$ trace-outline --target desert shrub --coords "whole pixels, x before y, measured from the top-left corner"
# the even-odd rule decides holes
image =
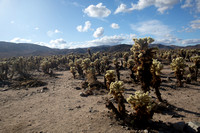
[[[186,70],[184,70],[186,66],[185,61],[183,58],[184,57],[178,57],[175,59],[173,59],[171,65],[170,63],[171,68],[174,72],[177,79],[178,85],[179,86],[183,86],[182,83],[184,72]]]
[[[12,69],[13,73],[19,74],[19,78],[22,79],[29,79],[31,75],[30,75],[28,71],[29,69],[29,67],[26,59],[22,57],[20,57],[18,58],[12,62]]]

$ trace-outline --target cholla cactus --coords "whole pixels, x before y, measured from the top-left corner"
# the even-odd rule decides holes
[[[133,47],[132,46],[131,51],[134,51],[132,52],[143,50],[144,51],[148,50],[148,44],[152,43],[153,41],[154,43],[154,39],[149,37],[148,38],[147,37],[138,39],[134,38],[133,41],[135,42],[135,46],[134,44]]]
[[[129,53],[127,52],[126,51],[123,55],[124,61],[126,61],[127,62],[129,57]]]
[[[72,74],[75,80],[76,74],[76,68],[74,67],[70,67],[70,71]]]
[[[123,85],[124,85],[123,81],[114,81],[116,82],[111,82],[110,86],[110,90],[109,94],[112,94],[115,98],[119,96],[121,96],[124,91],[124,89],[125,89]]]
[[[139,79],[142,85],[142,90],[145,92],[150,90],[150,84],[152,77],[151,71],[150,71],[152,63],[152,60],[155,54],[155,48],[148,48],[148,45],[154,41],[152,38],[143,38],[139,39],[133,39],[133,40],[135,43],[131,49],[134,55],[135,66],[133,67],[133,71],[135,71],[138,76]]]
[[[136,119],[141,122],[142,121],[146,121],[152,118],[153,114],[152,110],[154,107],[155,106],[153,102],[151,97],[149,96],[149,92],[144,93],[140,91],[136,91],[134,96],[132,95],[131,95],[127,98],[127,102],[131,104],[132,107],[135,112]]]
[[[96,81],[97,79],[95,73],[95,69],[93,68],[89,68],[87,71],[87,81],[88,83],[92,83]]]
[[[113,58],[113,63],[115,67],[115,70],[117,74],[117,79],[120,80],[120,74],[119,69],[120,71],[120,65],[119,64],[121,63],[119,63],[117,58],[115,58],[114,60]]]
[[[0,62],[0,82],[2,80],[6,80],[8,78],[7,74],[8,76],[9,65],[8,67],[8,62],[4,61],[5,62]]]
[[[200,67],[200,56],[194,56],[189,59],[193,62],[194,62],[194,80],[197,81],[198,71],[198,70]]]
[[[79,59],[75,60],[75,66],[79,75],[79,76],[83,77],[84,75],[83,74],[83,70],[81,66],[82,62],[82,59]]]
[[[161,97],[161,93],[160,93],[159,89],[161,82],[160,73],[161,75],[161,71],[163,68],[163,64],[162,66],[161,62],[157,61],[157,59],[153,59],[152,65],[151,68],[152,78],[151,85],[154,89],[155,87],[155,91],[157,98],[158,96],[158,100],[161,102],[163,101]]]
[[[125,89],[123,85],[124,85],[123,81],[114,81],[116,82],[111,82],[110,86],[110,90],[109,94],[112,94],[117,102],[118,103],[118,107],[117,110],[121,116],[122,117],[124,117],[126,113],[124,102],[125,100],[123,95],[124,89]]]
[[[127,69],[128,67],[131,71],[130,77],[136,82],[137,82],[134,72],[133,68],[135,64],[133,59],[128,59],[127,64]]]
[[[82,61],[82,66],[83,70],[85,70],[89,69],[90,65],[91,62],[89,58],[87,58]]]
[[[100,69],[101,65],[101,60],[100,59],[96,59],[94,62],[94,66],[98,74],[100,75],[101,73]]]
[[[157,61],[157,59],[153,59],[152,66],[151,67],[151,71],[153,74],[154,72],[156,76],[160,76],[161,72],[161,71],[163,68],[163,66],[160,61]]]
[[[182,86],[182,81],[181,80],[183,79],[184,69],[186,67],[185,60],[184,61],[183,57],[178,57],[175,59],[173,59],[171,65],[170,63],[171,68],[175,73],[176,79],[177,77],[178,85],[181,86]]]
[[[110,87],[111,82],[115,82],[116,75],[114,70],[107,70],[105,76],[107,89],[111,88]]]
[[[51,64],[50,63],[48,60],[43,60],[41,64],[42,71],[46,74],[47,74],[51,73],[49,72]]]

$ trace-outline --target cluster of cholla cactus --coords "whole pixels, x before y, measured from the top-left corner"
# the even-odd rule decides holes
[[[141,123],[145,124],[142,122],[147,122],[148,120],[152,118],[154,112],[153,109],[155,106],[155,105],[152,100],[153,99],[149,96],[149,92],[144,93],[141,91],[136,91],[134,96],[132,95],[131,95],[127,98],[127,102],[131,104],[132,107],[135,112],[135,119],[134,123],[140,122],[138,123],[142,124]]]
[[[182,83],[184,72],[186,70],[184,70],[186,66],[185,59],[184,61],[183,57],[178,57],[175,59],[173,59],[171,65],[170,63],[171,68],[174,72],[177,79],[178,85],[179,86],[181,86],[179,87],[183,86],[183,83]]]
[[[149,37],[150,38],[146,38],[134,39],[132,40],[136,43],[132,46],[131,51],[132,51],[134,55],[134,59],[135,65],[133,68],[134,71],[136,71],[136,73],[140,81],[142,86],[142,90],[145,92],[149,91],[150,90],[150,86],[152,77],[151,71],[151,67],[154,55],[155,55],[155,48],[148,48],[148,45],[154,41],[155,40]]]
[[[197,55],[190,58],[190,60],[195,64],[193,65],[189,68],[192,75],[193,75],[193,78],[196,82],[197,80],[198,74],[198,70],[200,67],[200,56]],[[193,74],[192,72],[193,70]]]
[[[8,79],[8,75],[9,65],[7,61],[3,61],[5,62],[0,62],[0,81],[2,81]]]
[[[107,70],[105,76],[105,80],[107,89],[111,88],[110,87],[111,82],[115,82],[116,76],[115,71],[113,70]]]
[[[160,77],[161,71],[163,68],[163,66],[160,61],[157,61],[157,59],[153,59],[152,65],[151,68],[152,78],[151,85],[154,89],[155,87],[155,91],[157,98],[158,96],[158,100],[162,102],[163,101],[161,97],[161,92],[160,94],[159,88],[161,83],[161,79]]]

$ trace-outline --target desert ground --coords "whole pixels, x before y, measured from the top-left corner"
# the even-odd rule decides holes
[[[163,98],[165,100],[171,105],[170,109],[159,113],[155,113],[152,120],[157,123],[157,127],[153,129],[149,128],[145,129],[135,129],[122,124],[113,117],[110,110],[105,107],[105,99],[110,96],[107,92],[102,94],[96,94],[85,97],[80,96],[80,93],[85,91],[81,87],[81,83],[85,80],[79,79],[74,79],[70,71],[55,71],[56,77],[41,76],[42,80],[48,83],[46,86],[30,88],[14,89],[6,87],[0,89],[0,132],[3,133],[72,133],[111,133],[152,132],[170,132],[177,131],[172,127],[173,123],[184,122],[200,122],[200,81],[189,84],[184,83],[184,87],[177,87],[175,82],[176,80],[171,70],[169,65],[166,65],[162,71],[162,82],[160,90]],[[121,80],[126,82],[125,83],[126,90],[124,95],[127,97],[135,91],[140,89],[140,85],[129,82],[130,78],[128,70],[120,70]],[[99,81],[103,82],[103,76],[98,76]],[[126,108],[131,111],[131,106],[127,103]],[[152,89],[151,94],[156,100],[156,97]]]

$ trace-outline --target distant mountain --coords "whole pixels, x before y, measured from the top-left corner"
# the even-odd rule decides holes
[[[36,56],[40,55],[41,56],[56,55],[60,55],[72,53],[86,53],[88,48],[67,49],[53,49],[48,47],[42,46],[36,44],[24,43],[16,43],[6,42],[0,41],[0,58],[8,57],[27,56]],[[109,52],[113,52],[130,51],[131,46],[133,45],[122,44],[117,45],[111,46],[105,45],[94,47],[90,47],[90,49],[92,53],[100,51],[100,52],[104,51]],[[192,49],[200,49],[200,44],[192,46],[180,47],[181,46],[169,45],[155,44],[151,44],[150,47],[156,47],[163,50],[177,49],[181,48]]]
[[[24,43],[16,43],[6,42],[0,41],[0,56],[1,58],[5,57],[22,56],[29,56],[33,55],[31,56],[42,55],[50,55],[54,54],[56,50],[54,50],[50,48],[47,47],[34,44]]]

